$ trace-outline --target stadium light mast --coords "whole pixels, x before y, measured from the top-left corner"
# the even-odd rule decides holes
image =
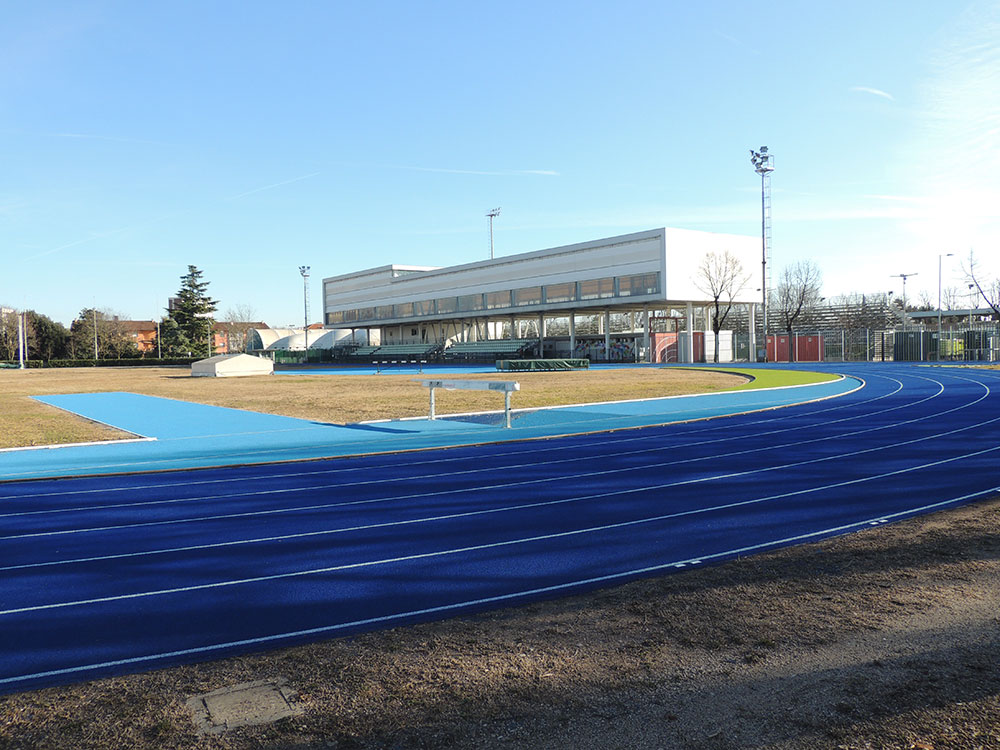
[[[305,354],[305,361],[308,365],[308,351],[309,345],[308,341],[309,321],[309,304],[308,283],[310,272],[310,266],[300,266],[299,271],[303,278],[304,310],[304,332]]]
[[[764,350],[764,361],[767,362],[767,331],[768,263],[770,251],[771,227],[770,173],[774,171],[773,162],[773,155],[769,154],[767,146],[761,146],[759,151],[750,150],[751,161],[756,173],[761,176],[762,254],[762,327]]]
[[[486,216],[489,220],[490,242],[490,260],[494,259],[494,246],[493,223],[493,219],[500,215],[501,207],[497,207],[487,212]]]
[[[907,278],[917,275],[917,273],[910,273],[904,274],[900,274],[892,275],[893,278],[901,278],[903,286],[902,291],[903,328],[903,332],[905,333],[907,328],[906,324],[907,320],[906,284]]]

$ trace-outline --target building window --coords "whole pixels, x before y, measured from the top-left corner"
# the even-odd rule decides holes
[[[471,295],[465,295],[457,297],[458,303],[458,308],[460,312],[465,312],[481,310],[483,309],[483,294],[473,294]]]
[[[576,282],[559,283],[545,286],[545,303],[561,303],[575,300],[576,296]]]
[[[366,307],[353,311],[356,315],[356,320],[375,320],[375,307]]]
[[[394,317],[394,305],[381,305],[376,307],[376,318],[380,320],[390,319]]]
[[[414,304],[412,303],[404,303],[396,305],[396,317],[404,318],[405,317],[412,317]]]
[[[609,298],[614,296],[614,279],[610,277],[605,278],[588,280],[580,282],[580,286],[579,299],[586,300]]]
[[[418,316],[435,314],[435,300],[424,300],[424,301],[413,302],[413,313]]]
[[[440,314],[445,314],[457,312],[457,297],[450,297],[448,298],[442,298],[437,300],[437,312]]]
[[[486,308],[491,309],[506,308],[511,306],[511,290],[506,290],[504,291],[486,293]]]
[[[539,285],[534,287],[522,288],[514,291],[514,302],[515,306],[532,305],[541,304],[542,298],[542,289]]]
[[[327,313],[326,318],[326,322],[328,325],[337,324],[343,322],[343,312],[339,311],[337,312]]]
[[[619,296],[624,297],[657,294],[659,291],[659,273],[650,273],[628,276],[619,277]]]

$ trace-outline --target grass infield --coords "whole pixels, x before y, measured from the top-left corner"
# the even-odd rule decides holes
[[[0,448],[107,440],[126,436],[121,432],[32,400],[31,395],[123,391],[326,422],[345,423],[426,415],[428,394],[413,374],[260,376],[240,378],[191,378],[187,368],[95,368],[0,371]],[[519,380],[523,389],[514,395],[513,407],[524,408],[671,396],[819,382],[836,377],[827,374],[745,367],[709,368],[639,368],[550,372],[493,373],[461,377],[492,380]],[[435,409],[441,414],[497,410],[495,393],[471,391],[438,391]]]

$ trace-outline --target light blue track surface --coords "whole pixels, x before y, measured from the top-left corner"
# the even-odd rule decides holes
[[[0,452],[0,481],[173,469],[185,469],[355,455],[549,437],[570,433],[602,431],[707,418],[771,408],[844,394],[861,386],[854,377],[814,385],[520,411],[514,413],[512,429],[502,428],[502,412],[433,420],[415,419],[363,424],[330,424],[128,393],[98,393],[37,396],[37,400],[153,440]]]

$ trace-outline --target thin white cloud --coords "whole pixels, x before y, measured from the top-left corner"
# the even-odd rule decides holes
[[[891,101],[895,101],[895,97],[891,94],[882,90],[874,88],[861,86],[850,87],[850,91],[864,93],[884,98]]]
[[[255,188],[230,197],[226,200],[236,200],[243,197],[260,192],[272,189],[304,180],[317,176],[322,173],[318,172],[315,172],[292,178],[287,180]]]
[[[166,214],[149,221],[97,233],[92,233],[91,236],[72,241],[40,252],[26,258],[25,260],[32,260],[43,257],[74,247],[90,243],[127,232],[143,229],[176,217],[186,212]]]
[[[538,170],[534,169],[522,170],[498,170],[492,171],[426,167],[405,166],[401,165],[393,168],[410,171],[452,174],[457,174],[487,176],[559,176],[559,172],[551,170]]]

